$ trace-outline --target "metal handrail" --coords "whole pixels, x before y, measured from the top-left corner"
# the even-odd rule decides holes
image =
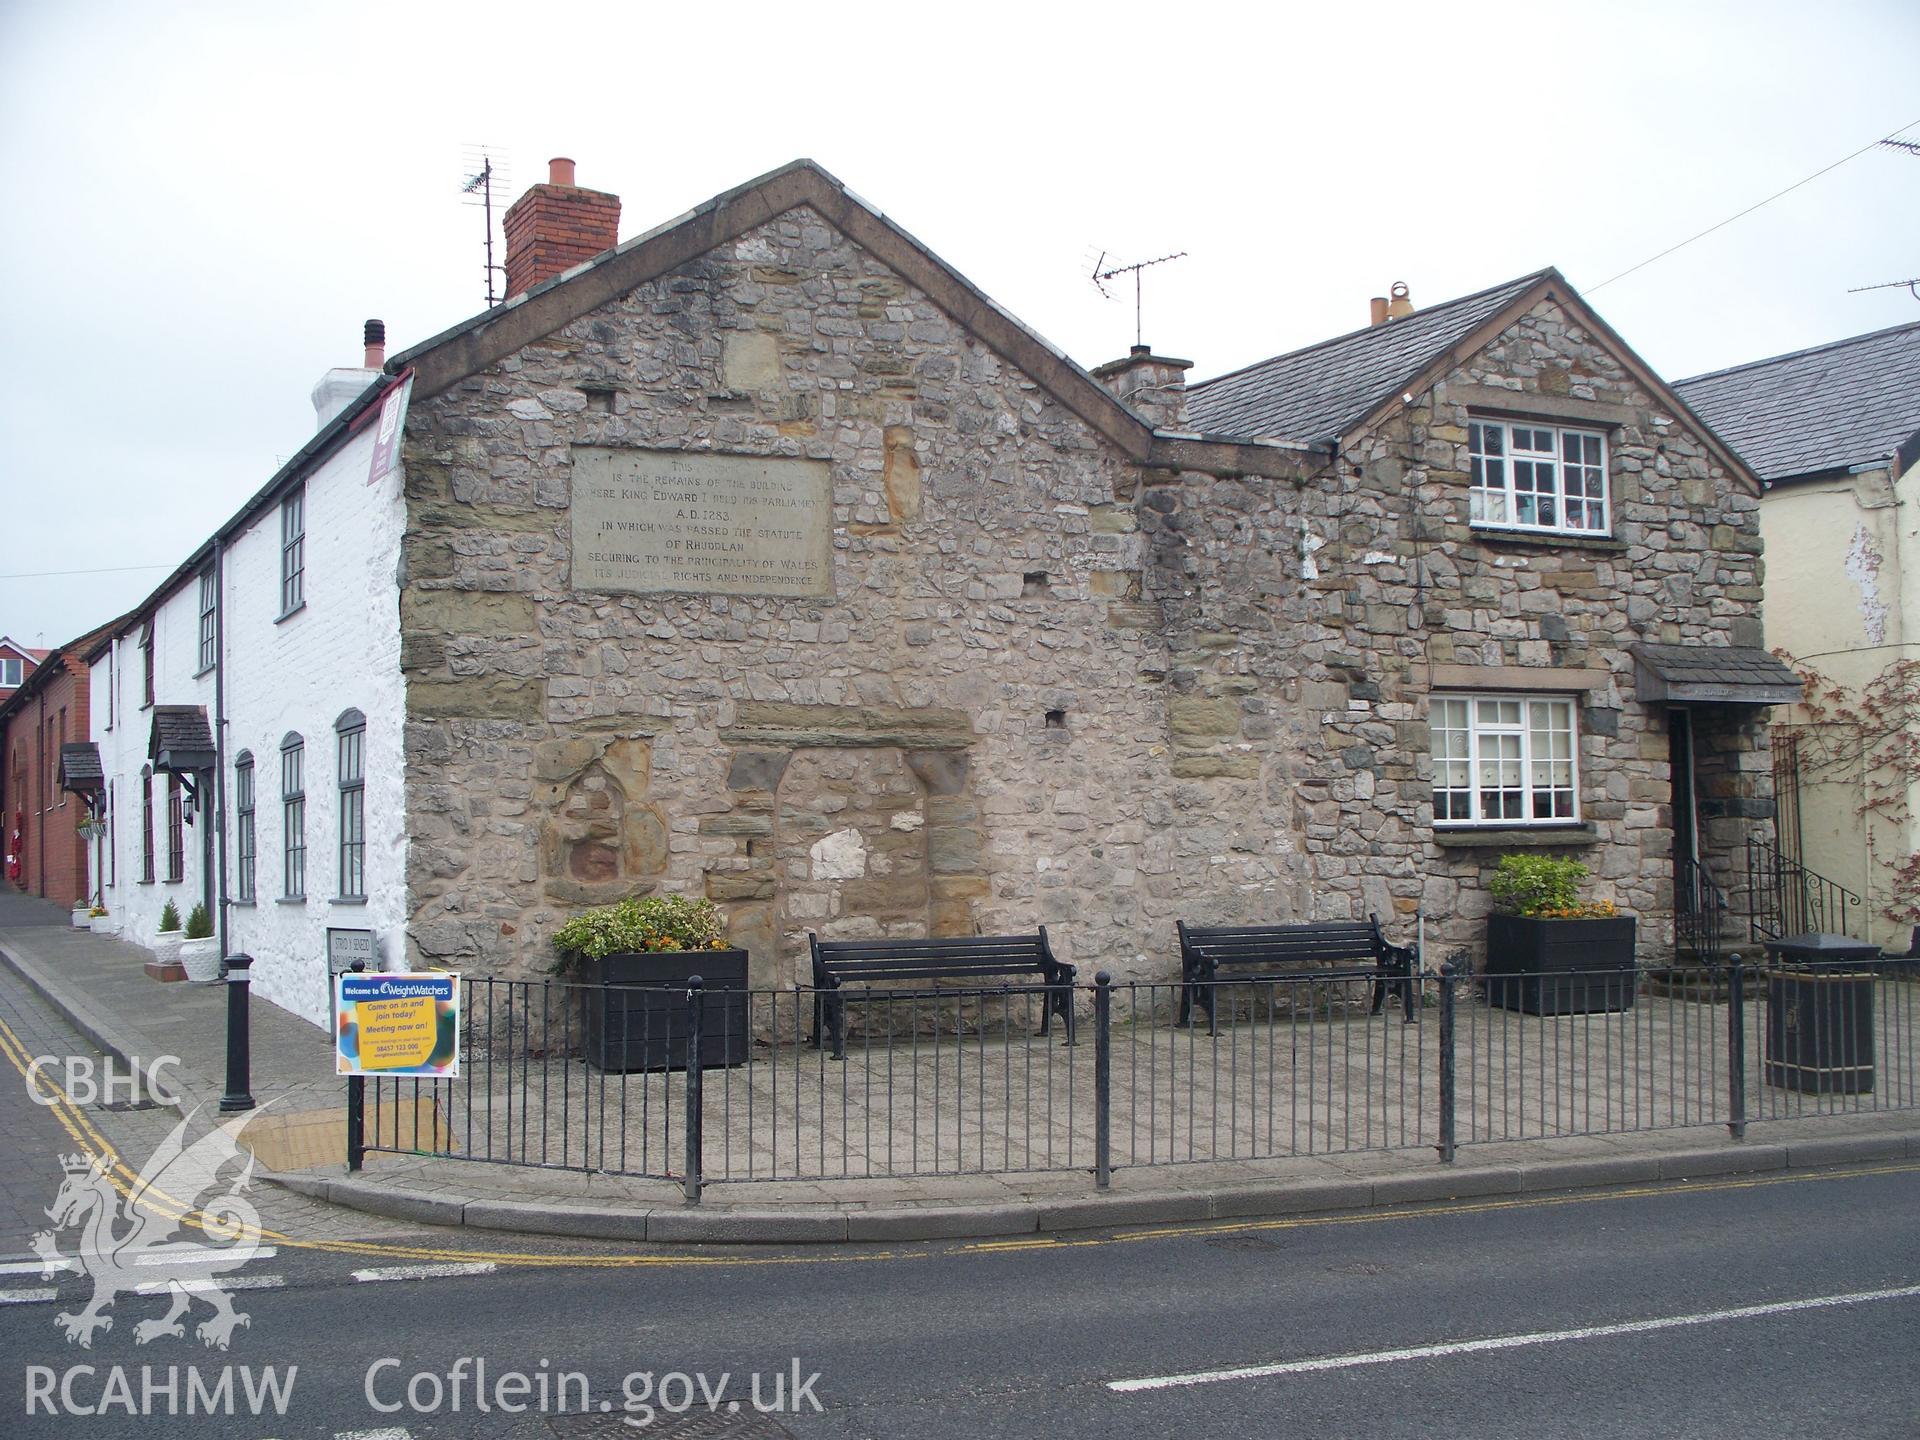
[[[1686,860],[1681,865],[1675,907],[1676,949],[1680,953],[1703,963],[1718,958],[1726,933],[1729,904],[1726,894],[1713,881],[1708,871],[1696,860]]]
[[[1747,844],[1750,932],[1755,941],[1778,939],[1786,935],[1823,932],[1856,935],[1853,926],[1861,917],[1862,896],[1839,883],[1810,870],[1765,841],[1750,837]]]

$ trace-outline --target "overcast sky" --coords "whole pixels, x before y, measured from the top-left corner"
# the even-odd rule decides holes
[[[1896,130],[1920,136],[1920,6],[1913,2],[1730,3],[1107,5],[561,4],[188,4],[0,0],[0,268],[10,288],[0,368],[0,635],[58,645],[136,604],[270,476],[314,429],[308,391],[327,367],[358,364],[361,321],[381,316],[396,352],[484,308],[482,216],[459,195],[467,149],[486,143],[510,170],[512,195],[544,178],[550,155],[575,157],[579,183],[621,196],[623,239],[798,156],[812,157],[1084,366],[1122,355],[1135,336],[1131,288],[1103,300],[1087,276],[1097,255],[1125,262],[1187,252],[1145,273],[1145,340],[1206,376],[1364,325],[1368,297],[1403,279],[1422,305],[1556,264],[1658,371],[1671,379],[1920,319],[1908,290],[1847,291],[1920,275],[1920,156],[1876,148],[1687,248],[1607,285],[1609,278]]]

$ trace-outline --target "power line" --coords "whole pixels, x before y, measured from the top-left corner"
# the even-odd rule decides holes
[[[0,575],[0,580],[7,580],[33,578],[46,578],[144,571],[175,568],[166,564],[141,565],[43,572],[25,572],[14,574]]]
[[[1899,127],[1889,135],[1875,140],[1776,193],[1599,283],[1586,289],[1585,293],[1589,295],[1725,227],[1839,167],[1865,153],[1895,139],[1903,131],[1920,122],[1916,121]]]

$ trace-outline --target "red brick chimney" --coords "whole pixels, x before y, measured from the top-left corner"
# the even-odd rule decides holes
[[[504,215],[506,290],[510,298],[616,245],[621,201],[616,195],[577,187],[574,183],[574,161],[566,158],[551,159],[549,183],[533,186],[508,209]]]

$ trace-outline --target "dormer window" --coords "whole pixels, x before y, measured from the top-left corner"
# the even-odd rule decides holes
[[[1471,477],[1471,522],[1474,528],[1584,535],[1610,534],[1605,436],[1595,431],[1523,422],[1475,419],[1469,425]]]

